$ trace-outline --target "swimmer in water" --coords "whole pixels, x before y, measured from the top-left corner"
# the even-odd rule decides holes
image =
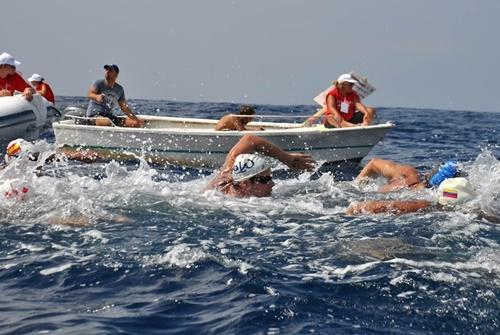
[[[413,166],[400,164],[390,160],[386,160],[378,158],[374,158],[365,166],[356,178],[354,182],[361,183],[367,182],[370,179],[380,176],[384,177],[389,181],[377,190],[378,192],[385,193],[399,190],[406,187],[415,190],[419,190],[427,188],[436,187],[445,179],[460,176],[461,173],[457,167],[457,163],[453,161],[449,161],[435,168],[421,178],[417,170]]]
[[[275,185],[271,173],[271,166],[267,160],[266,156],[277,159],[282,162],[290,168],[296,170],[305,170],[310,171],[315,167],[315,162],[309,154],[286,152],[264,138],[249,134],[242,137],[234,147],[230,151],[227,156],[221,171],[216,178],[210,182],[206,189],[216,189],[221,192],[234,197],[266,197],[271,195],[272,189]]]
[[[453,210],[458,209],[465,204],[475,198],[477,194],[474,190],[470,182],[464,177],[458,177],[454,178],[449,178],[440,183],[436,193],[436,201],[422,200],[374,200],[351,203],[346,212],[347,215],[356,215],[386,213],[399,214],[412,213],[425,210],[428,211]],[[486,211],[482,210],[477,213],[479,218],[483,218],[493,223],[500,223],[500,213],[492,213],[492,211]]]

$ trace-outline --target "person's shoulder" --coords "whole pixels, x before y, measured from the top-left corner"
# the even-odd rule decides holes
[[[105,85],[105,80],[103,79],[98,79],[93,82],[93,86],[98,87],[103,87],[101,86]]]
[[[124,91],[124,87],[123,86],[116,82],[115,83],[115,87],[120,90]]]
[[[14,72],[14,73],[6,77],[9,78],[9,76],[11,80],[14,80],[26,82],[26,81],[23,77],[21,73],[17,72]]]
[[[220,120],[223,121],[230,121],[235,119],[234,114],[227,114],[223,116],[222,116]]]
[[[330,95],[334,94],[338,94],[339,91],[337,87],[333,86],[329,91],[328,94]]]

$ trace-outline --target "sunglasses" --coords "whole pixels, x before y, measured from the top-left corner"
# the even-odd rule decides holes
[[[270,183],[268,182],[272,181],[272,176],[270,175],[266,176],[255,176],[251,178],[250,179],[252,183],[256,183],[265,184]]]

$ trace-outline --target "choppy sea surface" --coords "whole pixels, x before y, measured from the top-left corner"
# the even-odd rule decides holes
[[[319,174],[306,173],[290,178],[278,179],[271,198],[235,199],[203,188],[213,176],[213,171],[155,166],[143,162],[121,165],[115,162],[88,164],[63,160],[44,167],[38,175],[32,172],[37,163],[21,160],[0,172],[0,293],[0,334],[408,334],[499,334],[500,327],[500,226],[484,219],[477,213],[500,214],[500,113],[394,108],[379,108],[378,122],[392,121],[397,125],[362,163],[375,156],[413,165],[423,172],[440,162],[452,158],[460,160],[479,196],[460,211],[431,211],[398,216],[387,214],[351,217],[344,214],[350,202],[368,199],[407,198],[434,199],[434,194],[428,190],[417,193],[406,191],[385,195],[374,193],[380,179],[362,188],[351,182],[361,166]],[[239,105],[226,103],[194,103],[136,100],[131,103],[138,114],[147,114],[217,118],[226,113],[238,111]],[[313,114],[314,106],[277,106],[257,105],[257,113],[288,116]],[[35,144],[44,155],[55,150],[53,132],[49,130]],[[11,186],[29,188],[29,193],[5,197],[3,192]],[[59,107],[85,104],[85,98],[60,98]]]

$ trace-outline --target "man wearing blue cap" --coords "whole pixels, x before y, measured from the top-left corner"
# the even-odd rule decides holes
[[[116,82],[120,70],[116,64],[104,65],[105,73],[105,78],[94,82],[88,91],[89,105],[86,114],[87,118],[92,118],[89,122],[89,124],[100,126],[111,126],[140,127],[144,126],[144,121],[138,118],[132,111],[126,102],[124,90],[122,86]],[[114,115],[113,110],[118,105],[127,118],[121,118]]]
[[[449,161],[437,167],[430,172],[424,175],[422,181],[417,170],[413,167],[409,165],[400,164],[390,160],[386,160],[378,158],[374,158],[364,167],[357,177],[355,181],[359,183],[365,182],[369,179],[378,177],[379,176],[384,177],[388,180],[387,184],[380,187],[377,191],[384,193],[396,191],[406,187],[417,190],[438,186],[445,179],[459,176],[460,172],[455,161]]]

